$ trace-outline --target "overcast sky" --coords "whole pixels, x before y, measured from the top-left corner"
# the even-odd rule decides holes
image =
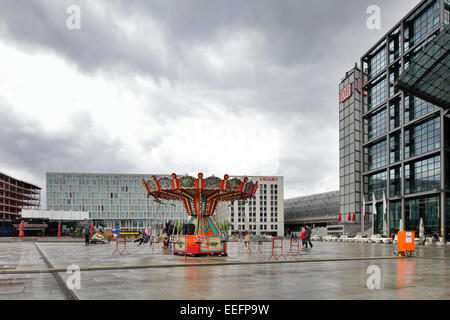
[[[280,175],[285,177],[285,198],[338,189],[338,84],[344,75],[376,41],[417,4],[420,0],[309,0],[196,0],[126,1],[0,0],[0,171],[45,188],[45,172],[165,173],[217,175]],[[369,30],[367,7],[376,4],[381,8],[381,30]],[[69,29],[66,21],[75,22],[67,11],[69,4],[80,7],[80,29]]]

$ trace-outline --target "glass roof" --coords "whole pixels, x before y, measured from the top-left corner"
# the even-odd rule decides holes
[[[317,217],[324,216],[337,215],[339,211],[339,191],[332,191],[318,194],[314,194],[305,196],[288,199],[284,200],[285,218],[286,220],[302,217]]]
[[[450,109],[450,58],[449,54],[450,48],[450,24],[444,30],[424,47],[415,60],[410,65],[400,76],[396,84],[396,86],[402,90],[445,109]]]

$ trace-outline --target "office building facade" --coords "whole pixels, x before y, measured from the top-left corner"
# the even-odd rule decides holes
[[[361,173],[362,152],[361,148],[363,143],[362,120],[363,100],[368,98],[365,95],[359,94],[362,90],[362,86],[366,79],[360,70],[356,67],[347,72],[339,87],[340,96],[339,111],[339,137],[340,141],[339,148],[339,179],[340,183],[339,196],[339,212],[343,215],[348,213],[355,214],[355,223],[360,223],[361,215],[361,204],[362,199],[361,188]]]
[[[347,109],[353,110],[355,116],[340,126],[340,171],[340,184],[341,188],[340,209],[356,212],[363,227],[362,196],[367,204],[364,210],[369,215],[372,211],[372,197],[375,197],[377,214],[374,218],[374,233],[383,233],[383,215],[386,221],[388,234],[401,229],[400,221],[403,221],[403,229],[418,231],[421,218],[424,224],[425,233],[437,232],[448,238],[450,215],[450,181],[447,173],[450,168],[450,126],[447,111],[400,89],[396,85],[399,76],[410,67],[426,45],[440,34],[449,24],[449,2],[442,0],[423,0],[368,51],[361,57],[360,68],[356,67],[346,75],[340,86],[340,121],[346,118]],[[347,148],[353,142],[345,138],[354,131],[355,147]],[[386,215],[383,214],[383,195],[386,199]],[[346,165],[350,165],[350,170],[346,170]],[[347,125],[352,127],[346,132]],[[348,160],[343,158],[350,156]]]
[[[40,208],[40,200],[41,188],[37,186],[10,176],[4,173],[0,172],[0,236],[11,236],[15,235],[14,230],[14,223],[17,223],[21,217],[22,209],[36,209]]]
[[[0,220],[11,220],[20,218],[21,210],[27,208],[40,208],[40,194],[41,188],[28,182],[22,181],[0,172]]]
[[[65,211],[88,211],[91,219],[106,227],[120,227],[125,230],[135,231],[145,228],[153,228],[162,226],[170,220],[182,223],[186,221],[187,216],[181,202],[171,201],[156,201],[151,198],[147,198],[147,194],[142,184],[142,179],[151,180],[152,174],[141,175],[137,174],[112,174],[90,173],[63,173],[51,172],[46,174],[46,198],[48,210]]]
[[[220,223],[226,221],[231,222],[231,228],[230,233],[235,234],[243,234],[247,233],[260,235],[265,234],[276,236],[284,236],[284,178],[280,176],[248,176],[253,181],[258,181],[258,188],[254,197],[243,201],[233,201],[229,203],[223,203],[218,206],[216,215],[214,218],[216,222]]]

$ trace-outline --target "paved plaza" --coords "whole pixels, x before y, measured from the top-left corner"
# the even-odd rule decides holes
[[[450,248],[430,248],[418,247],[415,258],[392,258],[393,245],[352,243],[314,242],[314,248],[302,251],[304,257],[294,256],[282,257],[276,262],[266,263],[271,253],[271,242],[264,242],[262,253],[247,253],[243,243],[229,242],[229,257],[188,257],[185,262],[183,257],[163,252],[159,243],[152,250],[149,245],[138,247],[134,244],[128,243],[128,255],[111,255],[115,248],[115,243],[85,246],[83,242],[0,242],[0,299],[117,299],[121,300],[136,299],[220,299],[233,300],[266,299],[270,300],[289,299],[450,299]],[[79,289],[69,290],[66,282],[71,275],[65,271],[71,264],[81,268]],[[381,289],[368,289],[367,280],[371,275],[367,270],[372,265],[380,271]],[[286,239],[284,252],[289,245]]]

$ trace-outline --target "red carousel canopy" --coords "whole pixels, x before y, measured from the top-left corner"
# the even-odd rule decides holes
[[[147,196],[152,196],[156,198],[179,201],[183,201],[188,215],[213,215],[218,203],[224,201],[240,200],[253,197],[258,187],[258,182],[254,182],[245,177],[242,180],[236,177],[231,178],[226,174],[223,179],[213,176],[207,178],[203,178],[203,174],[199,173],[197,178],[188,175],[179,177],[174,173],[170,177],[164,176],[158,178],[154,176],[148,181],[143,180],[143,185],[147,192]]]

